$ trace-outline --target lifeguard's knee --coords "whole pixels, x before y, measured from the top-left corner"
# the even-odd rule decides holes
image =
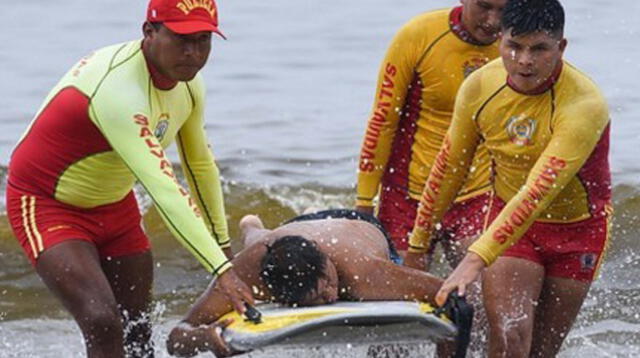
[[[531,345],[532,329],[530,322],[526,319],[516,320],[518,319],[508,319],[504,318],[501,323],[490,327],[490,349],[495,356],[515,358],[520,357],[528,357]]]
[[[122,320],[120,314],[115,305],[104,305],[100,308],[92,307],[88,304],[87,309],[83,309],[76,314],[76,319],[87,341],[101,341],[122,340],[124,335]]]

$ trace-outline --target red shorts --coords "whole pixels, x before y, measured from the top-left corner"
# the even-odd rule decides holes
[[[7,213],[10,224],[17,239],[23,248],[28,258],[34,266],[36,261],[40,254],[56,244],[70,240],[81,240],[89,242],[95,245],[101,258],[125,256],[144,252],[150,249],[150,243],[141,226],[141,215],[133,192],[130,192],[122,201],[89,209],[83,209],[71,206],[50,198],[32,194],[17,189],[9,184],[6,189]]]
[[[573,223],[563,224],[535,222],[519,240],[501,255],[505,257],[515,257],[535,262],[545,267],[545,276],[561,277],[586,282],[593,281],[597,274],[608,244],[610,233],[610,215],[607,214]],[[494,220],[505,205],[499,198],[495,198],[491,208],[490,221]]]
[[[406,251],[409,245],[408,240],[414,225],[419,201],[411,198],[406,189],[396,186],[389,185],[382,188],[378,213],[378,218],[391,237],[397,250]],[[434,249],[432,244],[441,240],[452,240],[456,241],[478,235],[482,232],[483,226],[488,209],[489,193],[484,193],[454,204],[447,212],[441,222],[441,226],[435,234],[430,250]]]

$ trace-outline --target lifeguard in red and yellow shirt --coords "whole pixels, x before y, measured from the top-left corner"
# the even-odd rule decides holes
[[[501,58],[476,71],[462,86],[458,94],[453,120],[425,186],[406,262],[417,268],[438,223],[454,200],[481,142],[487,150],[491,159],[493,196],[487,218],[487,228],[444,284],[438,295],[439,303],[454,289],[462,294],[485,266],[490,266],[483,275],[483,296],[489,322],[489,357],[555,356],[568,333],[601,263],[609,235],[609,222],[611,211],[611,180],[608,160],[609,144],[609,116],[606,102],[596,85],[585,75],[561,58],[567,43],[563,37],[564,11],[557,0],[510,0],[504,11]]]
[[[238,279],[223,249],[230,246],[218,169],[209,147],[204,126],[205,88],[199,71],[205,65],[211,50],[212,33],[219,33],[217,9],[213,0],[151,0],[143,27],[144,39],[101,48],[74,65],[50,92],[28,129],[13,151],[9,167],[7,194],[7,213],[15,235],[38,274],[76,320],[83,334],[88,357],[154,356],[149,315],[153,270],[149,239],[141,226],[141,215],[132,189],[136,182],[143,186],[172,233],[216,279],[215,285],[231,299],[238,311],[244,311],[244,302],[253,302],[249,288]],[[173,142],[177,143],[183,169],[191,190],[187,191],[178,181],[165,151]]]
[[[497,38],[500,14],[507,0],[462,0],[462,6],[429,12],[415,17],[398,32],[390,45],[380,70],[375,100],[364,138],[360,154],[356,205],[359,211],[373,213],[374,197],[379,197],[378,217],[393,239],[397,250],[406,251],[422,189],[451,120],[455,96],[463,80],[471,73],[498,56]],[[481,218],[462,215],[471,208],[482,207],[486,201],[490,173],[486,153],[480,151],[474,164],[474,170],[458,197],[459,203],[448,216],[443,234],[458,238],[473,236],[481,226]]]

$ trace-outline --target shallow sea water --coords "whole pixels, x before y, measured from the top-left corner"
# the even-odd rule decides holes
[[[372,101],[378,65],[393,34],[407,20],[420,12],[457,4],[454,0],[253,1],[219,1],[222,28],[230,40],[214,40],[213,54],[204,74],[208,86],[207,121],[209,134],[223,174],[227,208],[232,235],[237,235],[236,224],[243,214],[258,213],[270,227],[311,206],[320,208],[352,206],[358,150]],[[635,19],[640,3],[634,0],[564,0],[567,13],[568,59],[594,78],[609,100],[612,117],[612,162],[616,211],[613,240],[608,258],[561,353],[560,357],[640,357],[640,245],[638,239],[640,207],[640,170],[635,151],[640,140],[640,85],[636,78],[640,70],[639,24]],[[138,38],[146,2],[119,0],[94,1],[60,0],[54,3],[34,0],[13,3],[3,10],[4,19],[0,24],[0,153],[0,194],[4,194],[5,171],[11,150],[50,88],[75,61],[97,47]],[[80,334],[72,320],[40,282],[15,242],[4,214],[4,203],[0,201],[0,357],[84,357]],[[167,333],[207,284],[206,275],[191,256],[170,237],[143,192],[139,192],[147,227],[153,242],[156,265],[155,296],[156,303],[154,339],[159,357],[167,357],[163,342]],[[371,357],[371,348],[379,343],[343,342],[327,333],[334,343],[289,343],[250,353],[247,357]],[[433,345],[412,342],[390,357],[429,357]],[[380,340],[393,336],[394,330],[382,331]],[[437,271],[444,275],[442,264]]]

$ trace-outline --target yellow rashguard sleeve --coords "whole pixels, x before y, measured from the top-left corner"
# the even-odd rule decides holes
[[[417,39],[416,29],[409,23],[397,33],[388,49],[379,71],[376,94],[371,115],[366,130],[360,153],[357,187],[357,195],[356,206],[373,206],[373,200],[378,193],[381,178],[384,173],[390,154],[391,148],[405,102],[408,90],[412,81],[419,54],[418,49],[422,42]]]
[[[474,118],[474,102],[477,98],[477,82],[471,79],[477,77],[472,75],[463,85],[457,95],[452,121],[424,187],[417,213],[415,224],[409,240],[409,252],[426,252],[429,247],[432,234],[436,226],[455,199],[463,185],[478,146],[480,138]]]
[[[194,109],[191,115],[183,125],[176,138],[184,173],[189,185],[192,197],[195,199],[204,220],[210,232],[222,248],[230,247],[230,242],[220,179],[219,171],[207,142],[206,133],[204,129],[204,85],[199,77],[189,84],[189,90],[194,102]]]
[[[171,164],[157,139],[148,125],[148,100],[145,93],[136,93],[130,89],[121,89],[117,83],[130,83],[116,75],[112,75],[91,98],[90,115],[104,136],[142,185],[154,202],[161,216],[172,233],[202,264],[206,269],[215,275],[223,272],[231,266],[221,249],[211,236],[206,227],[195,204],[184,188],[177,182]]]
[[[608,123],[608,112],[605,103],[591,100],[587,103],[583,102],[574,103],[563,113],[558,113],[551,140],[538,160],[527,178],[526,183],[508,203],[484,234],[470,247],[469,251],[476,253],[489,265],[495,261],[504,251],[522,237],[540,214],[555,198],[578,172],[592,153]]]

